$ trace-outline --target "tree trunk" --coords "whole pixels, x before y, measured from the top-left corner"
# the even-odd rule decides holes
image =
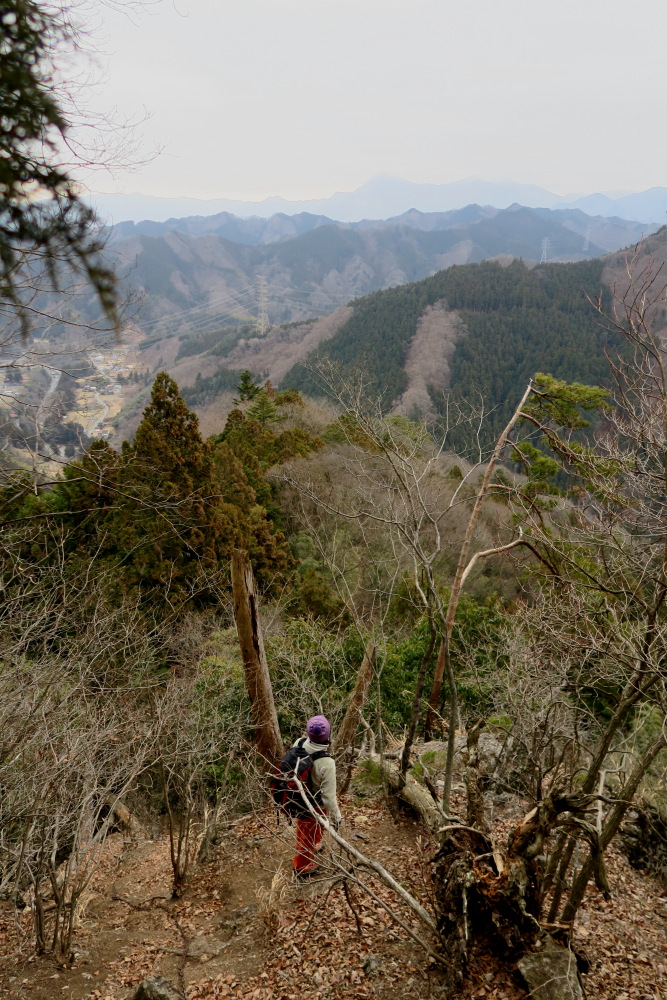
[[[554,790],[512,829],[505,849],[498,848],[486,830],[456,822],[448,823],[424,789],[410,777],[401,789],[399,768],[386,760],[382,765],[385,779],[403,800],[419,814],[427,829],[441,840],[441,846],[433,861],[433,882],[438,932],[446,966],[445,972],[450,990],[459,989],[472,952],[514,959],[529,950],[541,933],[541,887],[545,842],[567,813],[566,822],[588,828],[586,817],[592,796],[567,794]],[[473,733],[471,743],[473,752],[479,731]],[[601,842],[596,844],[601,863]],[[604,870],[601,864],[600,882],[604,880]]]
[[[400,769],[401,779],[404,780],[410,765],[410,755],[417,729],[422,702],[422,697],[428,668],[436,640],[436,633],[431,617],[429,621],[430,628],[429,641],[421,661],[414,694],[411,715],[401,758]]]
[[[434,860],[433,878],[439,932],[447,965],[448,986],[453,990],[460,986],[472,951],[513,959],[528,950],[540,933],[540,904],[541,858],[545,841],[564,812],[576,817],[583,816],[591,797],[553,792],[525,816],[511,832],[506,850],[500,851],[483,831],[455,824],[447,828],[443,846]]]
[[[616,733],[627,718],[629,710],[642,697],[642,671],[637,669],[627,683],[616,709],[595,749],[593,759],[588,768],[581,787],[582,793],[588,794],[592,793]],[[553,894],[547,919],[551,924],[556,922],[566,884],[566,878],[577,842],[577,837],[563,832],[555,849],[558,860],[550,868],[543,891],[545,895],[553,883]]]
[[[477,723],[468,731],[467,742],[468,759],[464,774],[467,796],[467,824],[483,833],[488,835],[490,831],[486,818],[482,779],[479,768],[480,763],[479,754],[479,737],[484,725],[483,721]]]
[[[512,430],[523,415],[523,407],[532,391],[532,382],[530,382],[508,423],[498,439],[485,470],[483,478],[472,508],[461,547],[454,579],[451,589],[443,630],[443,658],[439,657],[434,677],[426,729],[430,730],[434,724],[444,678],[446,674],[450,688],[450,708],[449,717],[448,752],[443,795],[443,804],[445,812],[449,813],[455,749],[455,732],[458,716],[458,700],[453,665],[451,661],[451,641],[456,613],[463,586],[469,571],[469,554],[483,501],[487,495],[492,476]],[[515,541],[494,551],[499,551],[516,546]]]
[[[427,830],[438,839],[440,830],[445,822],[445,817],[428,791],[424,788],[408,774],[403,776],[398,765],[377,755],[372,755],[371,759],[381,767],[383,779],[391,793],[401,800],[419,816]]]
[[[333,747],[333,752],[337,755],[345,751],[353,745],[354,739],[368,694],[373,674],[377,646],[373,641],[369,640],[366,645],[355,686],[348,705],[345,716],[336,736]]]
[[[122,830],[127,831],[134,839],[146,839],[148,836],[146,830],[134,814],[121,802],[113,796],[109,795],[106,799],[106,803],[111,813]]]
[[[657,756],[667,745],[667,736],[662,733],[648,745],[623,786],[617,794],[617,800],[610,812],[600,834],[600,851],[604,851],[618,831],[624,816],[646,772]],[[563,907],[562,923],[569,923],[574,920],[591,877],[596,875],[596,859],[592,854],[584,863],[578,874],[575,876],[569,898]]]
[[[372,678],[376,654],[376,644],[370,639],[366,645],[354,690],[351,696],[346,713],[334,743],[333,752],[338,757],[337,780],[338,790],[342,795],[347,791],[351,780],[354,764],[354,749],[353,745],[357,728],[361,722],[365,725],[362,713],[367,697]]]
[[[269,765],[276,766],[284,755],[284,747],[281,738],[270,678],[257,611],[257,603],[253,573],[246,550],[235,549],[232,554],[231,566],[235,616],[240,647],[244,666],[245,678],[256,734],[257,749]]]
[[[442,690],[445,671],[445,645],[443,640],[440,644],[435,668],[432,688],[429,700],[428,710],[424,730],[424,738],[427,740],[431,738],[439,706]]]

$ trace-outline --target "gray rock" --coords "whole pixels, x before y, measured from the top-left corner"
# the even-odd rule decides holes
[[[518,963],[519,970],[530,992],[532,1000],[586,1000],[579,978],[576,958],[573,952],[557,944],[551,937],[547,937],[543,950],[524,956]]]
[[[366,975],[372,975],[376,973],[380,970],[380,964],[378,958],[372,955],[368,955],[364,961],[362,968]]]
[[[169,981],[160,976],[151,976],[142,981],[134,995],[133,1000],[184,1000],[179,990]]]
[[[479,738],[478,749],[480,761],[480,768],[483,774],[493,775],[503,752],[503,743],[493,734],[482,730]]]
[[[210,936],[197,936],[189,943],[188,953],[189,957],[197,958],[203,961],[205,956],[209,959],[217,956],[229,943],[220,940]]]

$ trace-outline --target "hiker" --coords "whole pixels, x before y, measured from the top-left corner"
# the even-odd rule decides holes
[[[310,718],[306,727],[306,736],[296,741],[294,747],[301,747],[313,761],[310,776],[310,789],[313,793],[316,809],[326,814],[332,826],[337,830],[342,819],[336,796],[336,765],[334,759],[328,753],[331,729],[329,721],[321,714]],[[318,871],[319,866],[315,859],[316,853],[322,849],[323,828],[311,814],[296,816],[296,854],[293,861],[293,871],[297,877],[309,877]]]

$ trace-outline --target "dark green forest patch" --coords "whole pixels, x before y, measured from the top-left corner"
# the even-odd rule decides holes
[[[535,370],[548,371],[560,379],[602,385],[609,378],[605,350],[616,351],[621,345],[620,338],[604,330],[590,300],[609,300],[609,291],[602,286],[603,260],[594,260],[571,264],[548,264],[530,269],[517,259],[507,268],[494,261],[451,267],[423,281],[369,295],[355,302],[352,318],[317,352],[347,367],[358,367],[366,373],[369,390],[381,394],[388,409],[406,388],[407,380],[404,368],[408,348],[425,307],[443,300],[449,309],[459,311],[469,333],[457,343],[452,361],[450,389],[455,396],[474,404],[478,399],[491,414],[489,432],[494,434],[503,425]],[[284,383],[314,394],[321,392],[314,377],[299,364],[285,376]]]

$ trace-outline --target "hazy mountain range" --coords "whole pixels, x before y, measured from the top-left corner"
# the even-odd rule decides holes
[[[667,210],[667,187],[655,187],[643,192],[611,192],[560,196],[535,185],[512,182],[491,182],[475,178],[444,184],[415,183],[379,174],[354,191],[337,193],[328,198],[297,201],[274,197],[255,202],[226,199],[164,198],[140,194],[95,194],[90,197],[103,219],[111,224],[129,220],[135,221],[148,220],[160,222],[176,217],[213,215],[228,212],[241,217],[256,216],[268,218],[279,213],[294,215],[305,212],[344,222],[352,222],[364,219],[385,219],[415,209],[426,213],[451,211],[473,203],[504,209],[515,203],[534,208],[577,208],[589,214],[660,224],[665,221]]]
[[[295,386],[308,394],[318,394],[319,382],[308,363],[324,356],[362,372],[367,386],[381,397],[387,409],[410,415],[418,412],[436,417],[444,404],[443,392],[450,392],[465,405],[484,399],[495,431],[502,426],[524,387],[537,370],[566,380],[604,386],[610,379],[607,355],[623,349],[622,337],[599,317],[593,304],[600,299],[604,311],[611,315],[614,295],[622,298],[629,285],[625,252],[559,266],[548,264],[530,268],[517,259],[508,264],[492,260],[445,270],[421,281],[373,293],[316,320],[270,330],[265,338],[239,340],[222,358],[212,351],[175,360],[168,366],[183,389],[186,400],[208,419],[217,418],[223,399],[229,408],[232,388],[243,368],[249,368],[259,377],[270,378],[274,385]],[[636,273],[646,266],[649,256],[657,267],[667,260],[667,226],[648,239],[641,249]],[[650,312],[657,335],[664,336],[665,317],[657,307]]]
[[[505,265],[520,257],[529,264],[518,271],[500,266],[487,273],[490,283],[499,275],[511,276],[511,329],[524,314],[521,302],[545,296],[541,274],[552,274],[563,302],[548,313],[547,306],[536,309],[524,343],[511,356],[536,359],[539,345],[551,344],[565,364],[580,333],[569,316],[567,304],[597,293],[606,253],[635,244],[653,228],[637,222],[588,216],[576,209],[532,209],[517,205],[501,211],[471,204],[462,210],[445,213],[411,213],[376,223],[342,224],[311,214],[244,220],[227,213],[158,223],[125,224],[113,230],[111,246],[128,289],[140,295],[140,307],[133,320],[143,335],[139,347],[141,371],[169,370],[181,387],[193,387],[192,403],[219,420],[219,398],[230,398],[240,369],[247,367],[278,385],[299,362],[328,342],[344,362],[363,365],[405,412],[428,408],[432,388],[446,387],[469,318],[452,304],[460,294],[459,281],[479,294],[476,266],[489,260]],[[133,433],[144,399],[141,390],[134,399],[128,398],[118,426],[119,437]],[[582,344],[576,365],[551,365],[571,377],[585,377],[593,341]],[[269,329],[258,335],[259,279],[264,281]],[[509,357],[501,342],[493,347],[497,359]],[[586,320],[587,337],[597,328]],[[485,321],[495,323],[493,308]],[[546,256],[547,272],[538,264]]]
[[[231,214],[119,225],[110,234],[110,248],[126,292],[134,293],[133,331],[129,332],[134,368],[142,377],[123,386],[122,410],[114,420],[118,439],[134,433],[153,372],[168,370],[206,420],[209,431],[218,425],[243,367],[278,384],[296,383],[309,392],[313,390],[299,364],[314,353],[325,351],[335,359],[361,368],[388,403],[406,413],[430,411],[446,387],[471,397],[483,390],[502,417],[503,401],[516,376],[545,366],[564,378],[597,380],[604,357],[586,296],[596,299],[601,286],[623,282],[625,253],[618,254],[611,272],[608,252],[633,245],[654,228],[638,222],[589,216],[577,209],[532,209],[516,204],[505,210],[472,205],[445,213],[408,212],[390,220],[344,224],[313,213],[244,220]],[[93,296],[77,303],[76,319],[95,319]],[[667,253],[667,226],[645,243]]]
[[[589,216],[576,209],[533,209],[518,205],[503,210],[471,205],[445,213],[421,213],[415,210],[385,221],[344,224],[313,214],[242,219],[229,213],[157,222],[123,223],[113,229],[109,247],[127,290],[142,297],[135,324],[150,337],[195,335],[207,338],[222,326],[241,320],[253,323],[258,309],[258,279],[265,281],[268,322],[274,325],[321,315],[367,293],[423,279],[447,267],[496,258],[520,257],[528,261],[571,262],[594,258],[636,242],[655,228],[641,223]]]

